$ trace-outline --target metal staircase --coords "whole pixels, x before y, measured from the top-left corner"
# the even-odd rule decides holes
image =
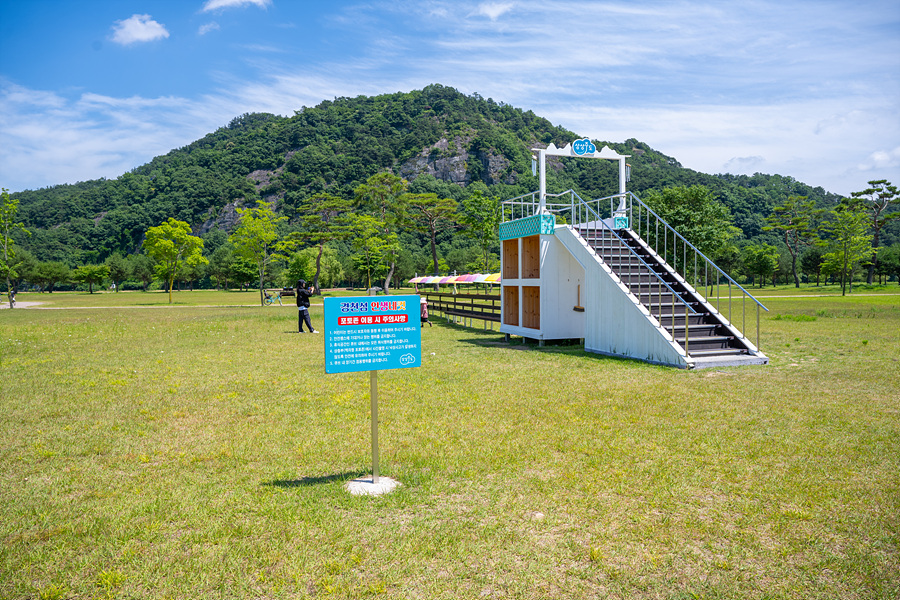
[[[656,328],[662,336],[679,347],[679,353],[688,368],[768,363],[768,359],[759,349],[760,311],[768,309],[630,192],[584,202],[572,189],[560,194],[546,194],[541,202],[537,192],[503,202],[503,221],[512,221],[538,214],[554,214],[558,228],[560,223],[589,248],[596,262],[611,271],[611,276],[621,284],[619,289],[646,310],[648,326]],[[745,334],[748,316],[752,319],[755,311],[756,325],[755,345]]]
[[[745,338],[734,333],[724,317],[709,306],[703,297],[655,253],[632,230],[574,226],[577,232],[612,270],[634,296],[658,322],[660,327],[668,331],[691,358],[750,356],[755,351]]]

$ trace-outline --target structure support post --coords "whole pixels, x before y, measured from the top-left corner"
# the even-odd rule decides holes
[[[546,151],[543,149],[538,150],[539,186],[539,213],[544,214],[546,207]]]
[[[627,209],[626,202],[626,157],[623,156],[617,160],[619,169],[619,188],[618,192],[620,196],[618,206],[613,216],[620,217],[626,216]]]

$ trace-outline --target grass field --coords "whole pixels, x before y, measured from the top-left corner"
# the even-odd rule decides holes
[[[0,598],[437,598],[884,599],[900,597],[900,295],[896,284],[838,297],[832,289],[756,289],[771,310],[762,318],[762,348],[772,361],[767,367],[685,371],[586,354],[574,346],[507,344],[500,333],[439,324],[423,331],[423,367],[379,374],[381,473],[404,484],[387,497],[355,497],[343,490],[344,481],[369,471],[368,374],[324,375],[322,336],[297,335],[294,306],[259,308],[254,293],[182,292],[170,308],[165,293],[20,294],[18,300],[66,310],[19,309],[0,313]],[[321,306],[312,306],[313,324],[322,325]]]

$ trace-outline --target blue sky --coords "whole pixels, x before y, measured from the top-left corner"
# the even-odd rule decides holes
[[[212,131],[247,111],[285,115],[334,97],[410,91],[435,82],[537,113],[579,134],[613,142],[635,137],[694,169],[710,173],[779,173],[842,194],[865,188],[869,179],[886,179],[900,185],[900,4],[899,0],[850,2],[825,0],[659,1],[606,2],[539,0],[363,0],[357,1],[253,0],[0,0],[0,186],[15,191],[102,177],[112,178]]]

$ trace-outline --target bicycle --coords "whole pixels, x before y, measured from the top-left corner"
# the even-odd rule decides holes
[[[283,306],[282,300],[280,292],[277,292],[274,296],[265,291],[264,296],[265,305],[268,306],[273,305],[277,301],[279,305]]]

